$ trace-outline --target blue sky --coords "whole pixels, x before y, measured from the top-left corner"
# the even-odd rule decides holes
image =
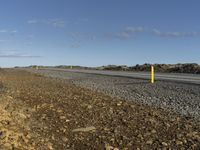
[[[168,1],[154,0],[149,1],[147,0],[0,0],[0,67],[24,66],[36,64],[37,65],[71,65],[98,66],[110,64],[120,64],[131,65],[147,63],[200,63],[200,21],[199,17],[200,11],[200,2],[196,0],[166,0]]]

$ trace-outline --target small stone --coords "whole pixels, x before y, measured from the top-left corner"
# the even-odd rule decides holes
[[[117,106],[121,106],[122,104],[122,102],[117,103]]]
[[[111,138],[110,141],[113,142],[116,140],[113,138]]]
[[[143,136],[140,134],[139,133],[137,137],[143,139]]]
[[[65,142],[69,141],[68,140],[68,138],[64,137],[62,137],[62,140]]]
[[[108,131],[110,130],[106,127],[105,126],[104,131]]]
[[[28,135],[27,133],[26,138],[30,139],[31,137],[29,133]]]
[[[50,143],[48,143],[48,146],[49,150],[53,150],[52,144]]]
[[[61,110],[57,110],[58,113],[62,113],[64,111],[60,109]]]
[[[114,150],[114,147],[109,145],[106,145],[105,148],[107,150]]]
[[[97,129],[93,126],[89,127],[83,128],[78,128],[71,131],[73,132],[88,132],[94,130],[95,130]]]
[[[151,145],[153,144],[153,141],[152,140],[148,140],[146,143],[146,144]]]
[[[71,120],[67,119],[66,118],[65,122],[69,122]]]
[[[53,140],[55,140],[55,138],[53,134],[51,138]]]
[[[64,116],[60,116],[61,121],[62,120],[67,118]]]
[[[133,109],[136,107],[133,105],[129,106]]]
[[[113,113],[114,112],[112,106],[109,111],[112,115]]]
[[[176,145],[182,145],[183,143],[183,142],[178,140],[177,142],[176,140]]]
[[[192,146],[191,144],[192,149],[196,149],[197,148],[197,144],[193,144]]]
[[[157,132],[154,128],[151,132],[152,134],[153,132],[153,134]]]
[[[165,142],[162,142],[163,147],[164,146],[168,146],[169,145]]]
[[[88,105],[87,108],[90,109],[92,108],[92,105]]]
[[[12,145],[9,143],[5,143],[4,146],[8,149],[12,149]]]
[[[0,139],[4,139],[6,136],[6,132],[2,131],[0,131]]]

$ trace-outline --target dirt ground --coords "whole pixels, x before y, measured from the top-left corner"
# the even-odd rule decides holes
[[[0,149],[5,150],[9,149],[46,150],[65,150],[69,149],[82,150],[96,149],[117,150],[130,150],[134,149],[138,150],[161,149],[200,149],[200,122],[191,118],[186,118],[175,115],[172,116],[160,109],[145,106],[132,102],[109,97],[101,93],[97,93],[92,91],[75,86],[59,79],[53,79],[32,74],[24,71],[11,69],[4,69],[0,71]]]

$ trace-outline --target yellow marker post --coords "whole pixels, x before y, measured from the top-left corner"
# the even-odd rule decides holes
[[[70,68],[73,69],[72,65]]]
[[[154,83],[155,81],[155,75],[154,70],[154,66],[152,64],[151,69],[151,83]]]

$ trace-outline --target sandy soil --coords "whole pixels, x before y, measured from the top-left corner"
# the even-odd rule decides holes
[[[82,149],[105,149],[109,150],[116,149],[136,149],[140,150],[147,149],[200,149],[200,123],[191,118],[186,118],[166,113],[163,110],[137,104],[133,102],[112,98],[106,95],[78,87],[61,80],[48,78],[22,71],[9,69],[11,70],[0,70],[0,149],[34,149],[43,150],[47,149],[51,150]]]

